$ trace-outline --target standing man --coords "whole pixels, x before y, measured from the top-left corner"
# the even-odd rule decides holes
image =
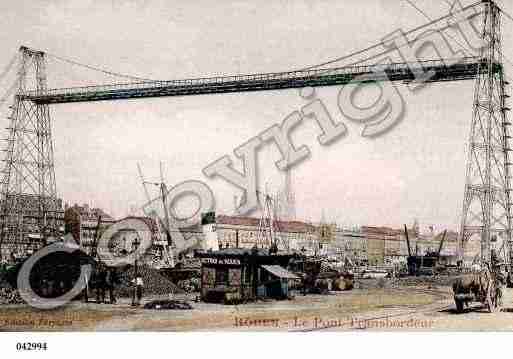
[[[89,280],[88,276],[85,276],[84,280],[85,282],[85,288],[83,290],[84,298],[84,302],[87,303],[88,303],[89,299],[88,297],[89,285]]]
[[[137,305],[140,305],[143,293],[143,284],[144,286],[143,280],[141,275],[139,274],[136,278],[136,289],[137,301]]]
[[[97,303],[103,303],[105,302],[105,298],[106,276],[106,271],[102,263],[98,267],[96,282],[96,293]]]
[[[132,300],[132,306],[140,306],[140,301],[142,297],[142,289],[143,283],[142,278],[139,273],[138,266],[138,259],[136,255],[134,262],[134,278],[132,281],[134,286],[134,290]],[[139,237],[137,235],[132,242],[132,250],[134,253],[137,249],[140,243]]]
[[[116,269],[114,268],[108,268],[107,272],[106,273],[106,280],[105,280],[107,291],[108,289],[110,305],[111,304],[116,304],[115,291],[115,285],[117,281],[117,276]]]
[[[143,287],[144,283],[141,275],[137,273],[132,281],[133,286],[134,288],[132,300],[132,306],[138,306],[140,305],[143,293]]]

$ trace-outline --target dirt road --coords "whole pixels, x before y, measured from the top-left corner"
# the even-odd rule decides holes
[[[116,305],[72,302],[67,307],[50,311],[42,311],[22,306],[0,307],[0,330],[27,331],[138,331],[142,330],[161,331],[199,331],[203,330],[244,331],[298,331],[383,330],[389,331],[472,330],[513,330],[513,290],[506,289],[504,301],[505,305],[502,312],[491,314],[476,304],[471,310],[461,314],[455,313],[450,287],[417,286],[413,287],[370,289],[357,289],[352,291],[333,293],[329,295],[299,295],[293,300],[259,302],[235,306],[201,303],[192,303],[194,310],[148,310],[130,307],[128,299],[122,300]]]

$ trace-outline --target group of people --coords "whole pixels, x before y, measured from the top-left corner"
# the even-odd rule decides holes
[[[86,287],[84,291],[84,298],[85,302],[89,302],[89,297],[94,291],[96,295],[96,303],[102,304],[104,303],[117,304],[116,293],[116,288],[121,282],[116,268],[112,267],[107,267],[103,265],[99,265],[93,272],[90,279],[86,284]],[[136,274],[134,278],[130,283],[132,290],[132,306],[139,306],[142,300],[144,283],[141,274]],[[106,301],[106,296],[108,292],[109,302]]]
[[[115,268],[109,268],[101,265],[96,268],[92,274],[89,282],[86,282],[86,287],[84,291],[84,298],[85,302],[89,302],[89,295],[91,290],[95,290],[96,294],[96,303],[106,303],[106,294],[108,291],[109,297],[109,304],[116,304],[115,288],[119,283],[119,278],[117,272]]]

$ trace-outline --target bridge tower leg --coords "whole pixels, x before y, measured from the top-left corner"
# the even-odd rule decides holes
[[[24,95],[29,91],[43,92],[47,89],[45,53],[24,47],[20,47],[21,60],[18,75],[18,86],[9,118],[10,122],[4,159],[5,163],[1,185],[0,226],[0,256],[8,259],[15,255],[27,255],[45,244],[49,238],[57,235],[56,217],[60,214],[62,203],[57,199],[53,157],[53,148],[49,107],[47,104],[40,104],[24,99]]]
[[[507,119],[506,112],[510,109],[506,107],[505,81],[502,63],[502,50],[500,24],[500,10],[493,1],[484,1],[484,15],[482,37],[486,44],[480,51],[480,66],[475,83],[473,109],[468,155],[460,236],[460,254],[462,259],[466,257],[465,251],[471,243],[479,243],[474,240],[480,240],[480,262],[490,262],[491,247],[504,241],[508,250],[508,256],[512,256],[511,245],[511,182],[510,173],[511,163],[510,142],[511,124]]]

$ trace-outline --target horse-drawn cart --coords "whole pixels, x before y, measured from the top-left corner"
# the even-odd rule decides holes
[[[490,269],[490,265],[485,265],[484,269],[472,273],[464,274],[457,278],[453,284],[454,299],[457,311],[461,312],[473,302],[479,302],[486,306],[490,312],[494,312],[498,310],[502,304],[502,288],[505,282],[505,277],[500,269]]]

